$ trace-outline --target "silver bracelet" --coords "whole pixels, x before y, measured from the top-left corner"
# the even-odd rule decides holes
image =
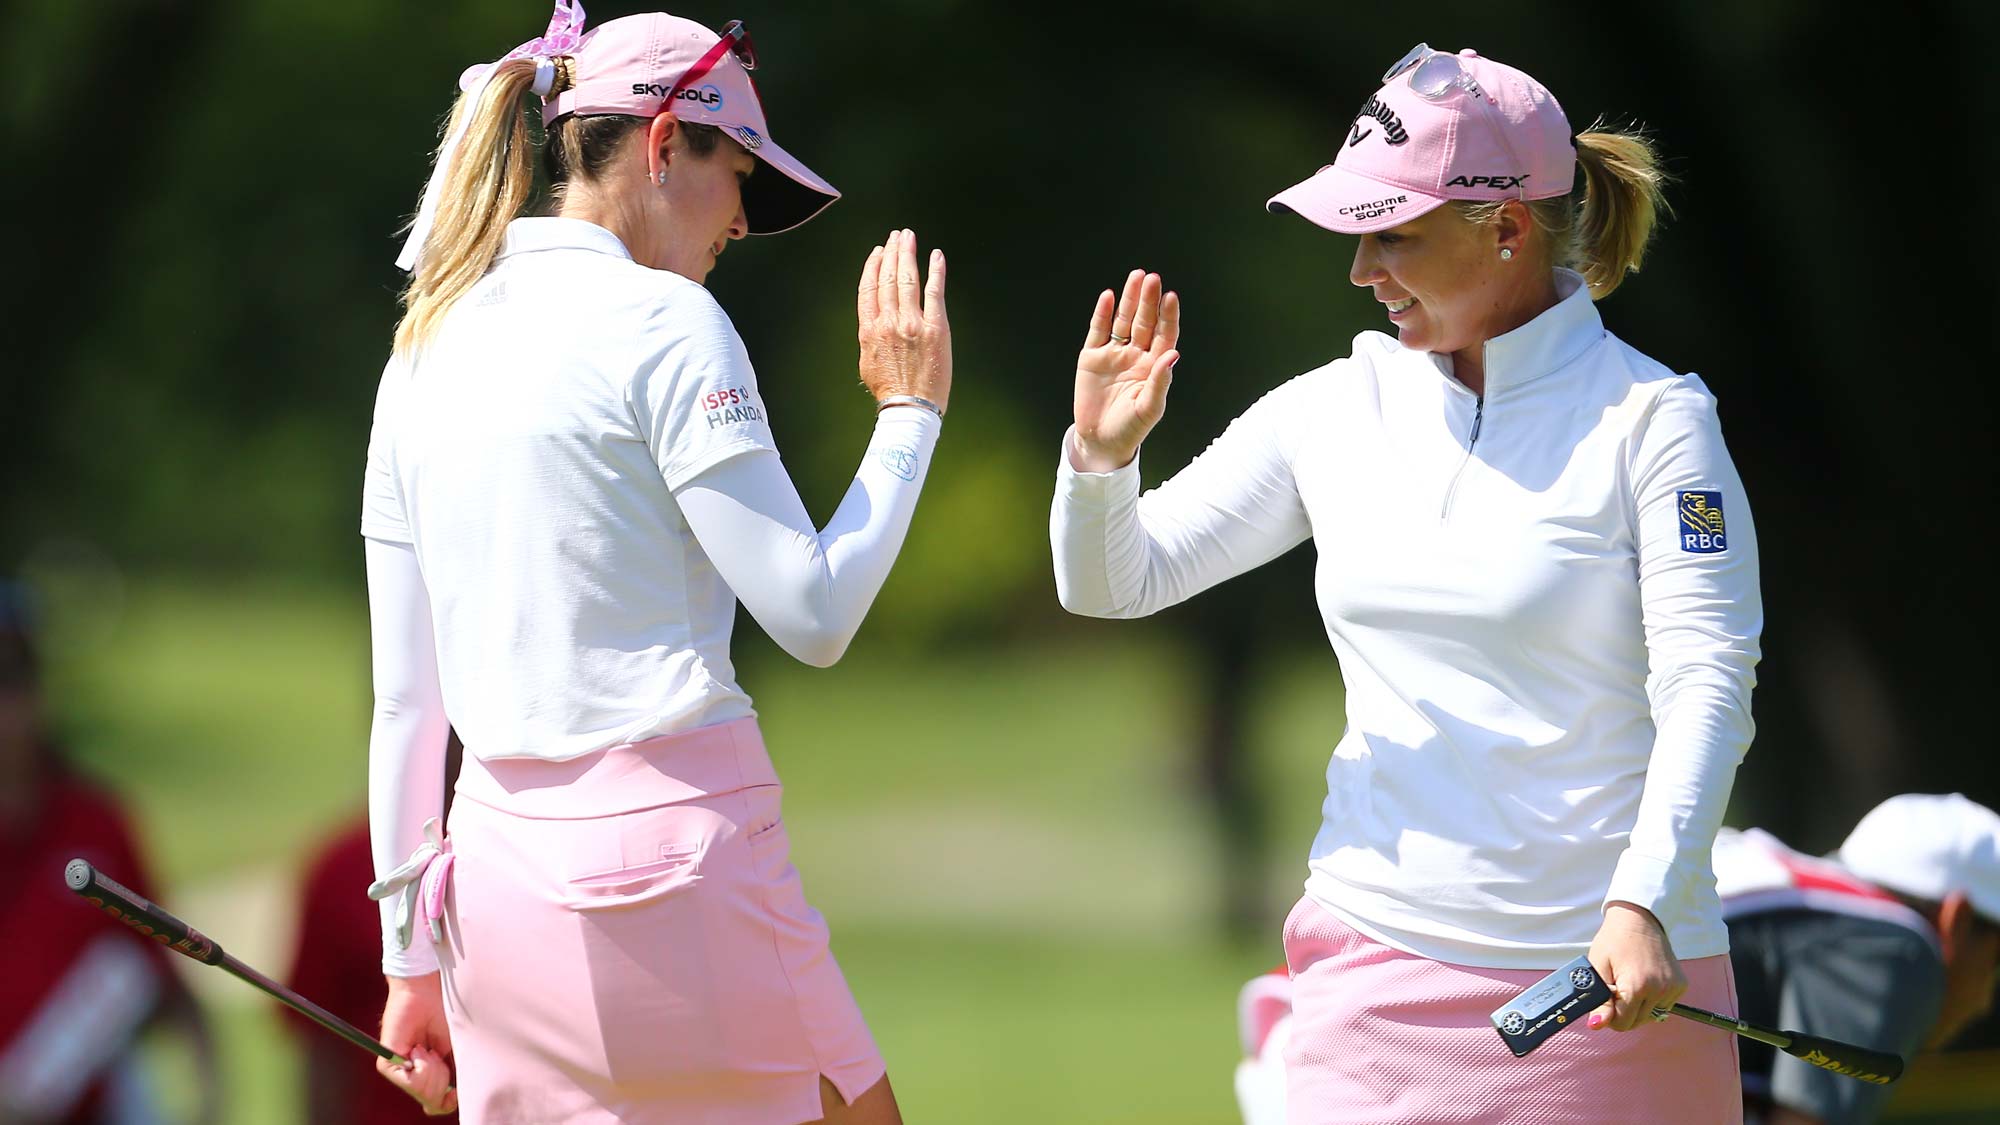
[[[944,415],[944,409],[935,402],[920,396],[904,394],[886,396],[878,400],[878,412],[893,406],[916,406],[931,411],[941,419]]]

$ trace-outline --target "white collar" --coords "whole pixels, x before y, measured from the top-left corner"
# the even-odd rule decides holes
[[[1603,337],[1605,330],[1580,273],[1559,267],[1554,273],[1558,302],[1520,327],[1484,342],[1485,394],[1502,387],[1523,384],[1560,370]],[[1440,375],[1460,391],[1470,393],[1454,376],[1454,363],[1449,353],[1420,353]]]
[[[1603,324],[1581,275],[1569,269],[1555,270],[1557,303],[1520,327],[1485,342],[1485,382],[1488,393],[1499,387],[1525,383],[1561,369],[1604,336]]]
[[[518,254],[557,249],[579,249],[631,260],[631,254],[617,236],[605,228],[583,220],[553,217],[531,217],[512,220],[506,229],[499,259]]]

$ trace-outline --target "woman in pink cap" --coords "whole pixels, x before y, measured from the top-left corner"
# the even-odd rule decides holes
[[[581,7],[562,0],[546,35],[469,72],[403,260],[413,270],[369,445],[363,511],[377,701],[370,742],[370,818],[391,990],[381,1034],[415,1066],[381,1070],[435,1112],[457,1107],[466,1122],[700,1122],[729,1125],[899,1121],[883,1063],[791,864],[777,778],[728,650],[737,599],[790,654],[822,667],[839,659],[888,573],[911,520],[952,386],[943,256],[933,251],[924,283],[911,231],[894,232],[866,258],[858,294],[860,377],[878,405],[874,431],[849,492],[825,529],[814,528],[778,457],[767,416],[783,406],[760,386],[737,333],[702,283],[733,239],[798,226],[838,194],[775,143],[749,73],[757,59],[739,23],[722,33],[657,12],[613,21],[584,33]],[[549,217],[525,217],[535,143],[521,117],[530,97],[547,129],[540,157],[555,191]],[[466,745],[447,835],[440,831],[447,729]]]
[[[1070,611],[1109,618],[1147,615],[1313,540],[1318,604],[1342,670],[1348,724],[1327,768],[1327,795],[1303,893],[1283,931],[1296,1004],[1284,1061],[1292,1123],[1738,1121],[1733,1037],[1650,1014],[1675,1000],[1733,1011],[1727,940],[1708,857],[1751,726],[1749,705],[1762,622],[1754,531],[1707,387],[1642,355],[1606,331],[1594,305],[1637,267],[1662,203],[1657,157],[1641,137],[1594,129],[1575,137],[1557,101],[1527,74],[1488,59],[1418,47],[1388,71],[1341,138],[1334,163],[1269,202],[1328,229],[1360,236],[1348,279],[1379,301],[1394,331],[1359,334],[1350,355],[1277,386],[1167,483],[1141,497],[1138,447],[1162,415],[1179,352],[1180,301],[1153,274],[1132,273],[1121,295],[1101,294],[1077,365],[1073,427],[1064,439],[1051,527],[1060,597]],[[1583,953],[1615,991],[1587,1024],[1516,1060],[1493,1029],[1506,1001]]]

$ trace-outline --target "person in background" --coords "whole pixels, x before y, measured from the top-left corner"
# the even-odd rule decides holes
[[[1282,964],[1246,982],[1239,992],[1237,1015],[1242,1056],[1237,1063],[1233,1086],[1245,1125],[1286,1125],[1286,1080],[1283,1056],[1290,1040],[1292,1008],[1292,984],[1287,967]]]
[[[120,922],[90,907],[65,887],[62,876],[67,861],[81,857],[145,897],[154,897],[153,886],[128,814],[116,796],[85,779],[68,764],[47,726],[33,608],[25,586],[0,580],[0,934],[7,935],[6,972],[0,972],[0,1121],[93,1125],[157,1119],[158,1111],[140,1076],[134,1051],[139,1035],[154,1022],[165,1022],[189,1045],[196,1072],[196,1121],[217,1121],[221,1102],[215,1051],[206,1022],[164,950]]]
[[[1889,798],[1861,819],[1836,853],[1823,859],[1800,854],[1761,829],[1722,830],[1713,857],[1730,940],[1741,1018],[1897,1053],[1913,1063],[1918,1052],[1939,1049],[1991,1008],[2000,969],[2000,815],[1962,795],[1905,794]],[[1748,1039],[1740,1044],[1746,1121],[1775,1125],[1856,1125],[1877,1120],[1891,1089],[1834,1075]]]
[[[301,890],[296,946],[287,985],[356,1027],[370,1029],[378,1023],[389,991],[381,970],[381,935],[378,909],[354,890],[368,885],[374,878],[367,820],[364,815],[343,826],[314,856]],[[287,1025],[294,1031],[304,1064],[303,1119],[306,1125],[412,1125],[440,1120],[427,1114],[423,1106],[378,1076],[372,1055],[331,1034],[302,1015],[286,1007]]]
[[[382,938],[378,908],[354,891],[374,881],[368,820],[364,811],[339,829],[315,852],[300,888],[294,950],[287,982],[291,988],[358,1028],[375,1027],[387,1001],[388,985],[381,971]],[[437,1121],[422,1105],[379,1077],[373,1056],[332,1035],[298,1012],[285,1008],[286,1023],[295,1032],[306,1072],[301,1092],[305,1125],[345,1125],[356,1122],[384,1125]],[[448,737],[445,771],[447,801],[463,747],[454,731]]]

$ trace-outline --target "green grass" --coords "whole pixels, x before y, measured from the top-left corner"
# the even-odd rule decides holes
[[[1258,759],[1261,784],[1286,804],[1280,859],[1250,876],[1271,887],[1269,937],[1245,948],[1216,938],[1209,895],[1218,874],[1188,765],[1192,685],[1184,654],[1145,628],[1108,626],[1039,650],[914,658],[873,651],[865,644],[830,671],[759,658],[745,673],[787,787],[787,818],[809,894],[834,923],[835,945],[886,1055],[912,1121],[1215,1122],[1233,1118],[1234,991],[1277,959],[1276,924],[1297,886],[1340,701],[1330,664],[1268,679],[1256,704],[1259,739],[1318,733]],[[294,875],[328,828],[362,807],[368,703],[365,609],[357,593],[254,584],[220,587],[141,581],[91,612],[89,627],[57,634],[50,690],[79,762],[118,787],[136,807],[165,899],[266,972],[284,972]],[[279,1125],[296,1120],[292,1042],[259,995],[211,969],[192,975],[224,1041],[231,1122]],[[183,1056],[164,1049],[155,1058],[161,1086],[184,1102]]]
[[[912,1122],[1118,1122],[1201,1125],[1229,1121],[1235,1113],[1230,1078],[1237,1054],[1234,1020],[1235,991],[1258,966],[1240,953],[1201,943],[1130,938],[1020,938],[968,927],[840,928],[836,919],[835,949],[874,1027],[906,1114]]]
[[[1198,689],[1187,653],[1144,625],[1083,626],[1041,649],[909,658],[866,643],[830,671],[756,658],[745,673],[787,787],[787,819],[808,893],[832,921],[835,947],[876,1034],[912,1122],[1023,1123],[1233,1123],[1234,992],[1278,959],[1276,924],[1296,890],[1320,803],[1323,765],[1342,724],[1333,657],[1323,651],[1275,655],[1255,678],[1248,742],[1274,856],[1256,878],[1269,908],[1265,936],[1245,946],[1219,940],[1211,916],[1217,862],[1187,765]],[[58,616],[50,688],[77,759],[121,790],[137,809],[164,899],[266,972],[284,972],[294,875],[328,827],[361,810],[368,708],[365,611],[357,592],[253,584],[222,587],[143,581]],[[269,1001],[220,973],[189,967],[222,1042],[229,1123],[284,1125],[297,1121],[297,1059]],[[152,1053],[158,1083],[171,1102],[186,1105],[185,1054],[162,1042]],[[1980,1119],[1946,1114],[1921,1118],[1932,1125]]]
[[[1236,989],[1254,969],[1241,952],[1206,943],[1139,941],[1128,947],[1103,939],[1025,938],[943,926],[843,926],[836,918],[834,947],[868,1017],[909,1121],[995,1125],[1034,1122],[1153,1125],[1210,1125],[1235,1119],[1230,1079],[1236,1056],[1234,1002]],[[211,1006],[222,1051],[229,1122],[283,1125],[297,1121],[293,1037],[266,1005],[246,999]],[[184,1077],[174,1072],[187,1057],[163,1042],[156,1064],[158,1083],[176,1105],[188,1102]]]
[[[329,827],[363,800],[369,697],[366,610],[356,598],[322,590],[263,585],[208,587],[157,583],[132,585],[109,607],[95,609],[91,628],[54,638],[49,691],[73,759],[133,801],[162,886],[197,884],[243,866],[295,860]]]

